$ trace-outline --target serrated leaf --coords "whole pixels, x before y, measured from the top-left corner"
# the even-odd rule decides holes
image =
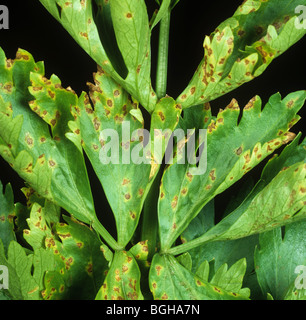
[[[35,63],[33,57],[27,52],[23,50],[18,50],[15,61],[7,60],[1,49],[0,56],[0,77],[1,81],[0,96],[0,154],[27,183],[43,197],[59,205],[79,219],[85,222],[92,222],[95,218],[95,212],[83,156],[73,143],[68,140],[65,136],[68,121],[74,119],[70,113],[70,106],[77,104],[77,97],[71,90],[62,88],[59,79],[53,75],[49,81],[43,75],[42,65]],[[30,94],[27,88],[31,85]],[[52,134],[48,131],[50,125]]]
[[[39,249],[33,254],[27,255],[23,247],[14,240],[10,242],[8,250],[7,259],[4,253],[4,249],[1,240],[0,243],[0,264],[8,267],[9,279],[9,288],[5,290],[13,300],[42,300],[41,291],[43,288],[43,278],[45,271],[52,267],[53,262],[49,253],[44,250]],[[32,268],[34,268],[34,272],[32,274]]]
[[[300,135],[289,145],[285,148],[279,157],[274,157],[268,162],[263,171],[262,176],[252,191],[237,209],[223,219],[215,226],[198,238],[190,241],[186,246],[193,248],[201,244],[208,243],[214,241],[237,239],[272,229],[298,220],[305,219],[305,172],[306,168],[305,164],[306,158],[305,140],[298,146]]]
[[[60,238],[61,242],[52,239],[52,237],[46,239],[46,245],[51,247],[55,255],[56,263],[56,267],[53,272],[47,274],[45,281],[44,299],[81,299],[90,300],[94,298],[98,289],[102,284],[105,278],[108,264],[100,248],[101,244],[95,232],[84,225],[65,216],[66,223],[60,223],[56,225],[56,235]]]
[[[159,202],[159,221],[162,249],[168,249],[187,226],[192,219],[198,214],[202,207],[214,197],[225,190],[280,146],[294,139],[294,135],[287,130],[300,118],[295,114],[303,105],[306,95],[303,90],[289,95],[282,100],[279,94],[272,95],[262,112],[260,97],[255,97],[245,106],[240,123],[237,126],[237,119],[240,111],[236,101],[232,101],[228,107],[219,113],[216,120],[212,120],[207,129],[207,164],[205,174],[191,175],[189,162],[184,165],[175,163],[167,168],[162,179]]]
[[[295,272],[296,267],[300,265],[306,265],[306,248],[305,235],[306,221],[301,221],[285,226],[284,235],[282,235],[281,227],[268,232],[260,234],[259,241],[259,246],[256,250],[254,255],[255,261],[255,268],[259,284],[264,294],[270,293],[274,299],[279,300],[284,299],[293,282],[294,282],[298,276]],[[292,287],[290,291],[295,291]]]
[[[296,287],[295,280],[290,287],[285,295],[283,300],[306,300],[306,289],[302,287],[303,288],[297,289]]]
[[[249,297],[251,291],[247,288],[242,288],[242,284],[243,280],[246,270],[246,259],[244,258],[238,261],[234,264],[228,269],[228,265],[224,264],[216,271],[210,282],[212,284],[220,287],[226,289],[224,290],[235,292],[245,296]]]
[[[0,238],[4,246],[5,253],[7,253],[8,247],[11,241],[15,240],[16,242],[16,237],[14,231],[14,219],[15,215],[14,198],[12,188],[9,183],[5,188],[4,195],[3,192],[3,186],[0,180]]]
[[[177,100],[185,108],[215,99],[262,74],[272,61],[305,35],[305,29],[299,29],[295,27],[296,16],[295,9],[298,5],[306,4],[305,1],[294,0],[289,2],[286,0],[271,0],[269,1],[246,1],[240,6],[232,17],[221,23],[211,35],[206,37],[204,41],[204,57],[194,76],[185,90],[180,95]]]
[[[49,300],[58,299],[72,299],[76,298],[83,299],[93,299],[98,289],[103,282],[107,268],[107,263],[101,250],[100,249],[101,243],[95,232],[79,222],[65,216],[63,218],[68,223],[57,223],[52,233],[46,222],[45,217],[45,211],[49,208],[43,208],[36,203],[32,207],[30,217],[27,221],[30,229],[24,229],[24,237],[28,244],[30,244],[34,250],[34,259],[38,252],[44,255],[40,261],[45,262],[45,260],[51,261],[46,271],[45,277],[41,281],[41,292],[43,299]],[[39,262],[34,266],[40,266]]]
[[[227,291],[220,287],[213,285],[208,282],[204,281],[197,276],[193,274],[185,268],[171,255],[163,255],[156,254],[153,259],[149,277],[150,288],[155,299],[164,300],[235,300],[233,299],[243,300],[247,298],[234,292]]]
[[[145,3],[138,0],[116,0],[109,2],[96,0],[98,10],[96,18],[93,6],[90,0],[79,1],[51,0],[39,0],[45,7],[62,25],[82,48],[88,53],[90,57],[108,73],[115,81],[121,85],[151,113],[158,99],[151,86],[150,73],[150,34],[149,23]],[[114,33],[117,43],[108,36]],[[122,66],[122,57],[125,63]],[[124,73],[127,69],[128,74]]]
[[[137,102],[131,101],[127,93],[107,75],[100,68],[95,75],[95,85],[90,84],[90,97],[94,106],[94,110],[87,95],[83,93],[79,100],[78,106],[73,110],[76,121],[68,123],[75,137],[69,136],[73,141],[79,140],[89,159],[102,185],[115,217],[119,244],[123,247],[128,243],[132,236],[138,223],[142,207],[147,194],[159,168],[165,150],[161,149],[161,154],[154,152],[154,143],[166,144],[170,136],[166,140],[164,135],[159,134],[156,138],[153,129],[147,136],[144,127],[144,123],[140,120],[142,115]],[[151,119],[152,127],[162,130],[165,128],[174,129],[178,121],[180,110],[172,98],[164,98],[156,106]],[[137,111],[137,119],[132,115]]]
[[[124,251],[116,251],[110,269],[107,274],[106,278],[96,297],[96,300],[143,300],[143,296],[140,289],[140,273],[139,268],[136,261],[134,257],[131,253]]]

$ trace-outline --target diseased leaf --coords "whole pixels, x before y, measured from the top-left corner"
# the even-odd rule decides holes
[[[165,15],[169,9],[169,8],[171,4],[171,0],[163,0],[161,4],[159,9],[154,14],[150,22],[150,26],[151,30],[156,26]]]
[[[84,92],[81,96],[77,107],[72,108],[76,121],[68,123],[72,132],[68,134],[69,139],[84,149],[102,185],[115,217],[119,244],[123,247],[129,242],[137,226],[144,201],[158,170],[165,151],[165,147],[154,152],[154,145],[159,143],[165,146],[171,135],[166,138],[159,130],[156,134],[152,128],[151,134],[144,130],[144,123],[140,120],[142,115],[137,102],[131,101],[127,93],[99,68],[95,76],[95,85],[90,84],[90,97],[94,106],[93,110],[88,97]],[[167,129],[174,129],[178,121],[180,109],[172,98],[164,98],[157,105],[152,115],[151,126],[160,130]],[[134,117],[136,111],[138,116]]]
[[[222,265],[215,273],[210,282],[212,284],[220,287],[226,289],[224,290],[235,292],[248,297],[250,296],[250,291],[247,287],[242,289],[242,284],[243,280],[246,270],[246,259],[240,259],[228,269],[228,265],[226,264]]]
[[[14,300],[38,300],[42,299],[41,292],[43,288],[42,284],[45,271],[52,267],[53,262],[50,258],[49,252],[39,249],[34,253],[27,255],[24,248],[14,240],[10,242],[8,250],[7,257],[4,253],[4,248],[0,239],[0,264],[5,266],[8,268],[9,278],[9,288],[4,291]],[[34,268],[34,272],[32,274],[32,268]]]
[[[139,268],[135,259],[131,253],[124,251],[116,251],[112,262],[111,267],[107,274],[106,278],[96,297],[96,300],[143,300],[143,296],[140,289],[140,273]]]
[[[170,255],[162,255],[156,254],[153,259],[150,271],[149,280],[151,290],[155,299],[164,300],[233,300],[237,299],[241,300],[245,300],[246,296],[242,296],[235,292],[231,292],[223,289],[223,288],[213,285],[201,279],[197,276],[193,274],[176,261],[174,257]]]
[[[306,300],[306,289],[302,288],[298,289],[296,288],[295,281],[294,282],[289,288],[284,298],[284,300]]]
[[[284,234],[283,235],[280,227],[271,231],[260,234],[259,239],[259,245],[255,252],[255,262],[257,278],[264,295],[269,293],[277,300],[283,300],[289,293],[288,291],[291,287],[291,292],[295,290],[290,286],[297,279],[298,275],[295,271],[297,266],[306,266],[306,247],[305,234],[306,222],[305,220],[285,226]],[[300,290],[303,288],[295,288]]]
[[[45,216],[46,209],[37,204],[33,204],[30,217],[27,221],[30,229],[24,229],[24,237],[28,244],[30,244],[34,250],[34,260],[37,254],[45,255],[42,259],[43,262],[49,261],[49,267],[45,269],[46,273],[44,277],[41,281],[40,291],[44,300],[63,299],[93,299],[104,280],[107,267],[107,263],[101,250],[100,249],[101,243],[95,232],[79,222],[63,215],[63,217],[67,223],[57,223],[52,232],[46,223]],[[40,266],[39,262],[35,262],[35,266]]]
[[[198,238],[191,241],[184,245],[194,249],[198,245],[213,241],[237,239],[273,229],[274,228],[305,218],[305,189],[306,157],[305,140],[298,146],[300,135],[289,145],[285,148],[279,157],[274,157],[268,162],[263,171],[261,178],[252,191],[246,198],[238,208],[228,215],[215,226]]]
[[[10,242],[14,240],[16,241],[16,237],[14,231],[14,219],[15,215],[14,198],[12,188],[9,183],[6,187],[3,195],[3,186],[0,180],[0,228],[1,240],[4,247],[5,253],[6,255]]]
[[[77,103],[77,97],[71,90],[62,88],[59,79],[53,75],[49,81],[43,75],[42,64],[35,63],[32,56],[24,50],[18,50],[15,61],[7,60],[1,49],[0,59],[0,154],[27,183],[43,197],[59,205],[79,219],[89,223],[95,219],[95,211],[83,156],[73,143],[65,137],[68,121],[73,119],[69,108]],[[30,94],[27,88],[31,85]],[[52,133],[48,132],[50,126]]]
[[[240,6],[232,17],[221,23],[211,35],[205,37],[204,44],[204,57],[188,86],[177,99],[178,103],[182,104],[183,109],[201,103],[213,100],[262,74],[263,72],[273,60],[302,38],[306,32],[303,28],[299,29],[295,27],[295,22],[296,18],[295,9],[298,5],[306,4],[306,1],[294,0],[290,1],[284,0],[271,0],[269,1],[246,1]]]
[[[184,165],[176,163],[166,169],[162,179],[159,202],[159,222],[161,245],[163,249],[169,249],[178,236],[182,233],[189,223],[199,212],[203,206],[218,194],[224,191],[280,146],[294,139],[294,134],[287,131],[300,118],[296,114],[303,104],[306,96],[304,91],[290,94],[282,100],[279,94],[273,95],[262,111],[260,97],[255,97],[245,106],[242,117],[237,126],[237,121],[239,113],[239,108],[236,101],[232,101],[226,109],[219,112],[216,120],[212,120],[207,129],[207,155],[206,173],[194,175],[190,172],[190,166],[188,162]],[[285,173],[284,179],[289,177],[292,172]],[[296,179],[302,179],[302,172],[300,177]],[[244,236],[251,234],[247,232]],[[303,183],[302,180],[296,183]],[[274,202],[270,202],[272,207]],[[243,227],[247,228],[248,224]]]
[[[123,87],[138,101],[149,111],[152,112],[157,101],[157,98],[151,86],[150,73],[151,58],[150,47],[150,31],[148,17],[144,1],[136,0],[113,0],[109,2],[96,0],[98,8],[97,19],[96,19],[93,6],[91,0],[78,1],[52,0],[40,0],[47,10],[56,18],[75,40],[103,70],[110,74],[115,81]],[[117,44],[108,36],[112,34],[115,35]],[[122,65],[122,59],[125,61]]]

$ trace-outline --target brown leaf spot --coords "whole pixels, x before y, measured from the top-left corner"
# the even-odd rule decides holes
[[[173,199],[171,203],[171,207],[174,209],[177,205],[178,200],[178,196],[176,195]]]
[[[87,267],[86,265],[86,270],[89,275],[91,275],[93,272],[93,264],[92,263],[88,263]]]
[[[81,37],[83,37],[87,39],[88,41],[88,34],[85,32],[80,32]]]
[[[211,172],[209,174],[209,176],[212,181],[216,180],[215,171],[215,169],[211,170]]]
[[[238,155],[240,155],[241,154],[243,150],[241,146],[237,149],[236,149],[235,153]]]
[[[129,213],[130,217],[134,220],[136,219],[136,214],[134,212],[130,211]]]
[[[113,94],[114,94],[114,97],[118,97],[120,95],[120,91],[118,90],[119,89],[115,90]]]
[[[25,139],[25,141],[29,147],[33,147],[34,143],[34,141],[32,137],[31,137],[29,133],[27,133]]]
[[[100,127],[101,124],[97,117],[95,117],[93,121],[94,126],[95,130],[97,130],[98,131]]]
[[[50,90],[48,90],[48,94],[53,100],[55,96],[55,93]]]
[[[130,180],[125,178],[124,178],[122,182],[122,185],[126,185],[130,183]]]
[[[56,165],[55,161],[51,160],[48,161],[50,162],[48,162],[50,167],[54,167]]]
[[[128,12],[126,15],[127,18],[130,19],[133,17],[132,13]]]
[[[157,276],[160,276],[160,273],[162,269],[162,266],[157,265],[155,268],[157,272]]]
[[[214,121],[212,121],[210,125],[207,127],[209,128],[207,128],[209,133],[210,133],[214,130],[216,129],[216,125]]]
[[[163,300],[168,300],[168,297],[166,293],[165,292],[161,298]]]
[[[193,175],[188,171],[186,175],[187,175],[188,180],[191,182],[193,178]]]
[[[306,188],[304,187],[302,187],[299,189],[301,193],[306,193]]]
[[[130,200],[131,196],[129,193],[126,193],[124,196],[126,200]]]
[[[294,100],[290,100],[286,105],[288,109],[291,109],[294,104]]]
[[[188,191],[188,189],[187,188],[183,188],[181,191],[182,196],[183,195],[186,195]]]
[[[193,95],[195,93],[196,89],[196,87],[192,87],[190,90],[191,95]]]
[[[162,122],[163,121],[165,120],[165,117],[162,111],[159,111],[158,114]]]
[[[230,103],[226,108],[226,109],[235,110],[239,110],[239,108],[238,103],[236,99],[232,99]]]

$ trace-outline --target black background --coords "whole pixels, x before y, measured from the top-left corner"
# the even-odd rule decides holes
[[[82,90],[87,91],[86,81],[92,82],[92,73],[96,71],[96,65],[91,59],[76,43],[54,18],[45,9],[38,0],[15,0],[6,1],[0,0],[0,4],[8,5],[9,11],[9,30],[0,30],[0,45],[6,53],[7,58],[14,58],[18,47],[30,52],[36,61],[44,60],[45,64],[46,76],[49,77],[54,73],[60,78],[64,87],[71,86],[79,95]],[[203,40],[205,35],[209,35],[221,22],[232,15],[243,0],[227,1],[181,0],[172,13],[170,38],[168,95],[176,98],[187,85],[203,56]],[[293,91],[306,89],[306,64],[305,53],[306,37],[305,37],[272,63],[261,76],[211,103],[214,112],[226,106],[233,98],[237,99],[242,108],[254,95],[260,95],[264,104],[273,93],[280,92],[283,97]],[[26,202],[20,190],[24,183],[5,161],[0,158],[0,179],[4,185],[11,181],[15,194],[15,200]],[[110,212],[106,202],[102,200],[103,190],[94,175],[90,176],[97,212]],[[225,194],[216,198],[217,210],[223,211],[227,201],[238,189],[243,181],[231,187]],[[158,34],[158,27],[155,27],[152,37],[152,78],[156,67],[156,54]],[[302,120],[291,130],[296,133],[302,130],[305,124],[305,120]],[[265,162],[250,173],[256,180]],[[156,7],[155,0],[147,0],[150,15]],[[299,114],[305,114],[305,108]]]

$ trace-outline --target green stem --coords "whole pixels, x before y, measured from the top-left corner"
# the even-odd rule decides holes
[[[184,253],[201,245],[202,245],[207,242],[212,241],[213,241],[214,236],[206,236],[205,234],[205,237],[203,236],[190,241],[177,246],[173,247],[169,249],[165,250],[164,254],[178,255]]]
[[[143,241],[148,240],[148,260],[150,261],[155,253],[156,246],[158,234],[158,216],[157,212],[158,208],[157,207],[159,195],[159,190],[161,175],[161,169],[157,174],[149,192],[146,198],[144,205],[142,222],[141,239]]]
[[[108,246],[109,246],[115,251],[119,251],[125,249],[118,245],[118,244],[115,240],[105,228],[100,222],[97,218],[93,221],[92,226],[100,235],[104,240]]]
[[[171,11],[170,7],[167,12],[160,22],[159,40],[158,55],[157,63],[156,84],[156,93],[158,98],[160,99],[166,96],[167,84],[168,57],[169,43],[170,21]]]

